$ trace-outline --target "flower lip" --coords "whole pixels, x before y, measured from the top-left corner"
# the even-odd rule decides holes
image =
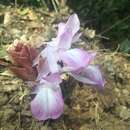
[[[64,102],[62,96],[61,90],[60,87],[56,87],[56,89],[53,89],[54,86],[52,86],[48,84],[44,84],[43,86],[38,86],[36,87],[40,87],[37,93],[37,94],[33,100],[32,99],[31,105],[31,109],[33,114],[36,119],[41,120],[46,120],[50,118],[52,119],[56,119],[61,116],[62,112],[63,114]]]

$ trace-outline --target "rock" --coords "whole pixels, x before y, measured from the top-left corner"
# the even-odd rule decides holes
[[[129,91],[127,89],[123,89],[122,92],[125,96],[129,96]]]
[[[124,120],[126,120],[130,118],[130,109],[129,109],[125,106],[118,106],[116,109],[116,114],[121,118]]]
[[[95,30],[94,30],[87,28],[86,28],[84,32],[84,34],[87,38],[92,39],[94,38],[96,34]]]

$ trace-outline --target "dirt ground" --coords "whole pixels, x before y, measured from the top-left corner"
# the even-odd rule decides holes
[[[95,89],[88,85],[84,85],[76,81],[70,77],[65,81],[61,84],[65,102],[64,113],[59,119],[55,120],[48,120],[44,122],[39,122],[33,118],[30,110],[30,106],[31,96],[30,94],[31,88],[28,87],[26,83],[12,74],[9,70],[5,69],[0,66],[0,130],[130,130],[130,62],[128,59],[128,55],[126,55],[119,53],[115,50],[113,52],[103,47],[102,39],[96,37],[90,38],[92,34],[90,30],[86,34],[86,30],[82,26],[81,30],[84,32],[80,42],[78,46],[87,49],[92,49],[98,52],[97,58],[94,62],[100,65],[104,74],[106,81],[105,90],[101,92]],[[51,37],[55,36],[56,28],[57,23],[66,19],[70,12],[71,13],[67,7],[63,9],[58,13],[51,13],[44,11],[40,9],[26,8],[15,8],[7,6],[0,5],[0,57],[9,60],[9,58],[6,53],[7,47],[16,39],[22,40],[27,42],[34,46],[40,46],[43,41],[48,41]]]

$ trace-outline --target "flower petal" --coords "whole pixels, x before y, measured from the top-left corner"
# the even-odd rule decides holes
[[[70,48],[71,47],[72,39],[73,39],[72,30],[68,29],[60,36],[58,43],[59,43],[58,46],[59,49],[64,49],[62,50],[66,49],[65,50]]]
[[[58,39],[58,48],[63,49],[69,49],[71,46],[72,40],[74,36],[78,31],[80,28],[80,23],[77,15],[75,14],[74,14],[70,16],[66,24],[64,25],[65,24],[60,24],[59,27],[57,39]]]
[[[58,30],[57,37],[59,37],[64,33],[65,25],[67,24],[63,23],[59,23],[58,26]]]
[[[71,71],[73,71],[84,67],[90,63],[94,58],[96,54],[97,53],[90,52],[92,53],[88,52],[87,52],[81,49],[70,49],[70,50],[62,52],[60,52],[60,58],[63,62],[65,64],[65,68],[66,67]]]
[[[48,86],[44,85],[39,89],[39,91],[36,96],[31,103],[31,109],[33,114],[36,119],[41,120],[46,120],[50,118],[53,119],[57,119],[63,112],[64,103],[63,100],[60,87],[59,85],[56,89],[52,89],[52,85],[51,87],[47,85]]]
[[[94,85],[98,85],[100,88],[101,89],[104,87],[105,83],[105,81],[98,66],[90,65],[85,68],[79,73],[73,73],[75,72],[71,73],[71,77],[72,76],[79,81],[85,83]]]
[[[77,33],[80,28],[80,22],[78,17],[77,14],[74,14],[70,16],[66,24],[65,30],[66,29],[71,29],[72,31],[72,36],[73,36]]]
[[[39,57],[39,62],[37,66],[38,73],[37,80],[37,81],[42,79],[43,77],[47,76],[50,72],[50,71],[47,60],[43,60],[42,57]]]
[[[54,73],[58,72],[58,66],[57,61],[58,63],[58,57],[57,52],[53,49],[54,48],[49,46],[46,48],[47,52],[46,50],[46,55],[49,67],[49,68],[50,69],[51,73]]]

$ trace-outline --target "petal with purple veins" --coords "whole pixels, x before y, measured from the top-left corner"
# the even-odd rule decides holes
[[[104,85],[105,85],[105,81],[98,66],[90,65],[88,66],[81,71],[80,73],[76,73],[76,72],[71,73],[71,77],[72,76],[79,81],[85,83],[95,85],[97,85],[101,88],[99,89],[103,89]]]
[[[59,37],[64,33],[65,25],[67,24],[63,23],[59,23],[58,26],[58,30],[57,37]]]
[[[72,30],[72,36],[73,36],[79,31],[80,27],[80,22],[78,17],[77,14],[74,14],[70,16],[66,24],[65,29],[67,30],[68,29]]]
[[[57,36],[58,42],[58,48],[67,50],[68,49],[70,48],[73,41],[73,38],[78,31],[79,31],[80,27],[80,23],[77,15],[75,14],[74,14],[70,16],[66,24],[59,24],[58,37]]]
[[[81,49],[72,49],[62,52],[59,53],[60,57],[60,58],[64,64],[66,68],[67,66],[68,70],[73,71],[84,67],[88,65],[89,65],[89,64],[94,58],[96,54],[94,51],[94,53],[92,52],[87,52]]]
[[[60,86],[56,87],[58,88],[56,89],[51,88],[54,86],[49,87],[51,86],[45,86],[44,84],[44,86],[40,88],[35,98],[32,100],[31,105],[31,109],[33,114],[35,118],[39,120],[56,119],[63,113],[63,110],[64,104],[61,92]]]
[[[58,47],[60,49],[66,50],[69,49],[71,47],[72,39],[73,39],[72,32],[70,29],[67,29],[59,38],[58,44],[59,42]]]
[[[38,73],[37,80],[37,81],[43,79],[41,78],[47,76],[50,72],[50,71],[47,60],[43,60],[42,57],[39,59],[39,62],[37,66]]]
[[[58,63],[58,57],[57,53],[53,47],[49,46],[46,48],[46,54],[45,54],[47,59],[46,59],[48,63],[49,68],[51,73],[57,73],[58,71],[58,66],[57,61]]]

